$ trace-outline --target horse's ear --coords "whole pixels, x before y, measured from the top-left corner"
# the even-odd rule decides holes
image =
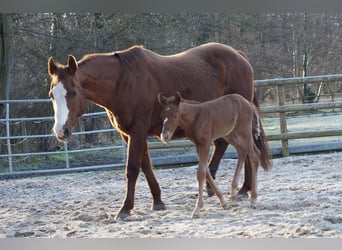
[[[48,72],[50,76],[54,75],[56,73],[57,69],[57,67],[53,60],[53,57],[51,56],[48,61]]]
[[[177,91],[176,93],[175,100],[175,104],[178,105],[179,105],[179,104],[183,99],[180,93],[180,92]]]
[[[68,72],[72,75],[74,75],[76,72],[78,68],[78,65],[76,59],[73,55],[68,55],[68,68],[67,66]]]
[[[165,96],[162,95],[162,92],[160,92],[157,97],[158,98],[158,102],[163,105],[167,104],[166,103],[166,99]]]

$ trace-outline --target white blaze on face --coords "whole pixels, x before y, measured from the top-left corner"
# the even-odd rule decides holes
[[[63,82],[58,82],[54,88],[53,87],[52,93],[54,98],[52,99],[55,114],[54,119],[55,117],[55,123],[53,129],[54,133],[59,137],[63,137],[63,130],[65,123],[66,123],[69,111],[67,106],[66,97],[67,92],[62,83]]]
[[[162,141],[162,142],[167,143],[169,140],[169,133],[166,133],[164,129],[164,127],[168,120],[168,118],[165,118],[163,122],[163,126],[162,131],[160,137]]]

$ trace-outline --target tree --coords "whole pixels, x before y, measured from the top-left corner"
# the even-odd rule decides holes
[[[13,36],[12,23],[12,19],[10,14],[0,14],[0,99],[9,99],[10,95],[11,71],[13,64]]]

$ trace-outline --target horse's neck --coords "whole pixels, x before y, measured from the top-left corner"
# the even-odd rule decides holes
[[[108,70],[109,67],[108,62],[102,68],[101,65],[95,65],[92,61],[84,65],[80,65],[79,70],[79,75],[78,75],[80,82],[82,88],[86,99],[98,105],[108,108],[111,102],[109,101],[114,97],[111,96],[114,92],[115,85],[117,81],[118,75],[115,70]],[[113,68],[120,69],[117,67],[113,61]]]
[[[189,103],[184,103],[184,102],[180,104],[180,127],[184,129],[185,130],[187,130],[187,128],[191,127],[194,122],[195,122],[195,118],[200,109],[199,105],[193,105]]]

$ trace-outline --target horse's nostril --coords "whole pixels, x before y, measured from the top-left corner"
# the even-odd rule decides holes
[[[64,135],[65,138],[69,137],[69,129],[66,128],[65,127],[63,131]]]

